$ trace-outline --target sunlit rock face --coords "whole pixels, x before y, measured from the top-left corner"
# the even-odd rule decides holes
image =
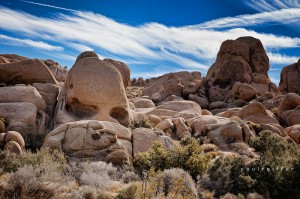
[[[121,74],[114,66],[101,60],[93,54],[84,55],[83,52],[77,59],[75,64],[69,72],[67,79],[59,96],[54,120],[56,126],[69,122],[83,120],[88,120],[110,121],[119,123],[125,126],[129,125],[131,118],[131,114]]]
[[[65,153],[70,159],[77,160],[87,160],[98,161],[100,160],[114,163],[115,164],[123,164],[126,162],[130,163],[132,160],[132,153],[131,132],[125,127],[119,124],[111,122],[104,121],[88,120],[81,120],[83,121],[72,122],[64,124],[55,129],[47,135],[43,147],[46,147],[59,150]]]

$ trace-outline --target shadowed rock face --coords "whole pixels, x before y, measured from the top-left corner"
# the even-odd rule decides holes
[[[55,121],[57,125],[79,120],[88,119],[103,121],[110,121],[119,123],[128,127],[131,119],[131,114],[123,83],[122,78],[118,70],[113,66],[95,57],[86,57],[81,54],[73,67],[69,72],[68,77],[60,94],[56,111]]]
[[[295,93],[300,94],[300,60],[299,58],[298,62],[284,67],[281,72],[281,77],[279,85],[279,90],[283,93],[285,94],[291,92]]]
[[[235,40],[228,40],[223,42],[221,46],[215,62],[208,71],[206,78],[203,81],[203,85],[198,93],[206,95],[209,101],[209,102],[224,101],[226,97],[228,99],[235,96],[226,96],[236,82],[245,83],[251,85],[257,92],[260,95],[265,92],[272,91],[277,92],[277,88],[270,80],[267,73],[269,69],[269,60],[261,42],[259,40],[252,37],[242,37]],[[236,92],[235,95],[239,95]],[[255,90],[251,92],[255,92]]]
[[[54,75],[55,79],[59,82],[65,82],[66,79],[68,74],[68,70],[67,69],[62,67],[56,62],[52,60],[45,60],[44,62],[50,70],[53,75]]]

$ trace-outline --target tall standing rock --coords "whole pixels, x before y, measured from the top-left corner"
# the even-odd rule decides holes
[[[60,93],[56,110],[55,121],[56,125],[64,124],[64,123],[82,120],[86,119],[90,120],[109,121],[119,123],[123,125],[128,126],[131,120],[131,113],[121,75],[115,67],[103,61],[91,54],[91,57],[82,53],[77,59],[75,64],[69,72],[68,76],[61,93]]]
[[[278,90],[275,84],[268,78],[269,62],[268,57],[260,40],[250,37],[241,37],[235,40],[227,40],[223,42],[218,53],[216,61],[207,72],[207,75],[202,82],[199,92],[200,97],[207,97],[210,103],[220,101],[225,101],[228,99],[234,98],[237,96],[242,96],[242,94],[231,92],[233,85],[237,82],[243,83],[251,85],[252,89],[255,94],[256,90],[259,96],[266,92],[273,92],[278,93]]]

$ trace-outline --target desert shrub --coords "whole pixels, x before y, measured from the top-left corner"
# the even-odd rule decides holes
[[[205,188],[203,189],[208,189],[214,191],[216,196],[224,195],[229,192],[232,193],[244,193],[250,191],[252,187],[255,182],[251,177],[245,176],[243,172],[244,164],[241,158],[231,155],[233,156],[220,157],[215,160],[214,164],[212,164],[208,171],[208,176],[204,176],[198,179],[199,186]]]
[[[202,144],[201,147],[203,151],[203,152],[207,153],[208,152],[214,152],[218,150],[217,146],[213,144],[209,143],[207,144]]]
[[[234,156],[230,156],[220,157],[214,161],[211,165],[206,174],[199,177],[198,182],[198,193],[206,189],[213,191],[217,197],[218,197],[227,193],[239,194],[240,193],[245,195],[256,192],[262,195],[266,198],[298,198],[299,194],[300,176],[300,159],[299,146],[293,143],[289,143],[281,137],[268,131],[264,131],[260,133],[258,137],[251,139],[250,146],[254,148],[256,152],[260,154],[260,158],[249,163],[245,164],[240,157]],[[243,148],[243,145],[238,148]],[[250,195],[246,197],[253,197]]]
[[[114,186],[118,183],[117,180],[118,175],[119,175],[116,167],[115,167],[111,165],[113,164],[100,161],[96,162],[86,163],[83,163],[83,168],[82,172],[80,176],[80,185],[94,187],[99,189],[104,190],[108,189]]]
[[[234,142],[236,143],[231,143],[229,146],[230,149],[236,152],[241,155],[245,155],[249,157],[254,158],[258,156],[255,153],[253,148],[249,147],[250,146],[243,142]]]
[[[48,149],[43,149],[41,150],[40,150],[35,153],[31,153],[30,151],[26,151],[19,155],[18,155],[4,151],[0,151],[0,168],[4,170],[2,171],[9,172],[14,172],[26,165],[30,165],[36,167],[40,166],[41,165],[50,165],[61,168],[62,169],[67,166],[67,162],[64,156],[64,154],[56,150],[51,151]]]
[[[259,137],[255,138],[251,140],[250,144],[256,151],[260,153],[260,159],[252,163],[249,167],[252,168],[260,168],[260,171],[256,170],[254,171],[250,169],[247,173],[254,179],[256,179],[255,190],[259,193],[263,194],[267,198],[298,198],[300,184],[299,163],[300,154],[299,151],[299,146],[293,143],[289,143],[284,139],[276,134],[274,134],[269,131],[264,131],[259,134]]]
[[[148,172],[148,176],[143,183],[144,183],[143,188],[141,192],[137,194],[146,198],[197,198],[196,186],[191,176],[185,171],[181,169],[177,168],[172,169],[167,169],[163,171],[159,171],[155,172],[153,168]]]
[[[138,176],[134,171],[127,171],[123,173],[121,179],[122,177],[122,179],[124,183],[128,183],[140,180],[139,174]]]
[[[1,184],[0,190],[0,194],[1,198],[54,198],[59,196],[73,179],[72,177],[64,175],[62,171],[57,167],[51,167],[54,165],[46,165],[44,164],[37,167],[30,165],[26,165],[20,168],[14,173],[10,173],[6,179],[5,184]]]
[[[213,153],[203,153],[201,147],[198,143],[196,139],[190,138],[181,140],[181,145],[175,145],[171,150],[166,150],[163,146],[161,142],[155,142],[151,149],[144,153],[137,154],[134,161],[135,166],[142,170],[149,170],[152,166],[156,170],[163,170],[173,168],[181,168],[187,171],[192,175],[195,180],[197,176],[201,174],[208,169],[209,164],[210,160],[216,155]]]
[[[137,197],[138,189],[139,189],[139,185],[136,183],[131,183],[130,185],[123,189],[119,191],[117,196],[116,199],[132,199]]]
[[[139,116],[135,118],[136,119],[132,121],[129,126],[130,129],[133,130],[137,128],[152,128],[152,126],[146,115],[139,115]]]

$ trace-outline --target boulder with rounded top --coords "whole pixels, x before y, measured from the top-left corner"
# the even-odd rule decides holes
[[[25,84],[40,83],[50,83],[57,84],[57,83],[54,77],[51,72],[45,64],[41,61],[37,59],[26,59],[28,60],[24,60],[17,62],[2,64],[0,66],[0,82],[8,84],[17,84],[21,83]]]
[[[72,159],[78,160],[82,159],[87,160],[101,160],[111,162],[115,164],[122,164],[126,162],[131,162],[132,158],[130,149],[132,148],[131,141],[131,133],[128,129],[121,125],[111,122],[106,121],[86,120],[74,122],[64,124],[55,129],[46,136],[43,147],[53,148],[64,152],[68,156]],[[126,146],[128,143],[130,146]]]
[[[115,67],[94,57],[86,57],[80,58],[79,56],[78,60],[69,72],[68,77],[60,94],[58,100],[58,104],[56,108],[55,123],[57,125],[79,120],[86,119],[104,121],[110,121],[122,124],[123,125],[128,126],[132,117],[121,75]]]

